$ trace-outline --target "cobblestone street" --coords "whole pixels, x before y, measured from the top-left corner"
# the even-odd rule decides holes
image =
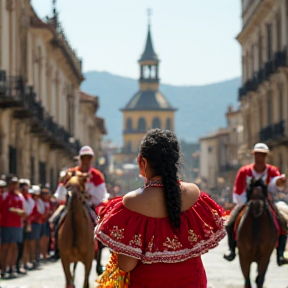
[[[230,263],[224,260],[222,256],[226,250],[226,239],[224,239],[216,249],[203,256],[203,260],[208,278],[208,284],[209,288],[243,288],[243,280],[238,259]],[[39,270],[29,272],[29,276],[22,277],[14,280],[2,281],[0,287],[3,288],[60,288],[65,287],[64,282],[64,276],[60,261],[56,263],[43,264]],[[265,288],[288,288],[288,267],[278,267],[276,264],[276,256],[272,255],[270,263],[266,277]],[[76,276],[76,288],[82,288],[83,270],[83,266],[80,264],[77,269]],[[96,278],[95,264],[94,262],[90,277],[91,288],[95,287],[94,282]],[[103,263],[108,260],[109,256],[108,248],[103,250]],[[253,265],[251,271],[252,275],[251,279],[255,280],[256,274],[256,266]]]

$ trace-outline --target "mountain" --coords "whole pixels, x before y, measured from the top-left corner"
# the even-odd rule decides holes
[[[237,92],[240,85],[240,78],[234,79],[218,83],[200,86],[175,86],[164,84],[160,84],[160,90],[167,98],[171,105],[177,108],[175,119],[175,127],[178,138],[190,142],[196,141],[201,137],[216,130],[220,127],[226,126],[225,118],[225,114],[229,105],[237,105]],[[98,95],[100,99],[100,108],[96,115],[105,118],[108,134],[107,138],[118,144],[122,144],[122,131],[123,127],[122,114],[119,110],[125,106],[131,98],[138,90],[138,80],[115,75],[105,72],[92,71],[84,74],[86,80],[82,84],[81,88],[83,91],[93,95]]]

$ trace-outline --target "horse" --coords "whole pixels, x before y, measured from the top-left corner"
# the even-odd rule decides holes
[[[92,265],[92,262],[94,258],[94,247],[93,224],[85,206],[87,195],[85,191],[85,183],[88,176],[80,175],[72,176],[66,185],[71,191],[71,197],[68,206],[66,215],[63,220],[59,229],[58,243],[61,260],[66,280],[66,288],[74,288],[74,282],[76,266],[79,261],[83,263],[85,267],[85,275],[83,288],[89,288],[89,276]],[[70,263],[74,263],[73,274],[71,274]]]
[[[244,288],[251,288],[250,273],[250,269],[252,262],[256,262],[258,267],[258,275],[256,279],[257,288],[263,288],[265,276],[269,263],[271,254],[277,243],[278,233],[269,205],[267,198],[261,194],[257,193],[257,189],[259,192],[259,188],[266,189],[268,188],[260,185],[258,180],[258,187],[256,182],[251,189],[252,191],[251,197],[243,211],[244,213],[241,218],[240,223],[236,231],[240,265],[245,280],[245,284]]]
[[[276,207],[277,207],[279,211],[285,219],[287,223],[287,229],[288,227],[288,203],[287,205],[284,201],[280,201],[276,203]]]

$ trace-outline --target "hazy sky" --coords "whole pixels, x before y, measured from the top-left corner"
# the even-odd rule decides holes
[[[178,85],[198,85],[216,82],[240,76],[240,45],[235,39],[241,28],[241,17],[240,0],[57,0],[57,5],[61,21],[72,47],[76,49],[79,55],[83,60],[83,66],[84,72],[92,70],[106,71],[119,75],[135,78],[139,78],[139,68],[137,62],[144,49],[147,31],[147,8],[152,8],[152,36],[155,50],[161,60],[160,69],[160,75],[162,83]],[[33,6],[41,19],[52,12],[52,0],[32,0]]]

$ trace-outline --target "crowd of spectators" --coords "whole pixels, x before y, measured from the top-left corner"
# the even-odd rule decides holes
[[[49,222],[50,217],[59,205],[51,193],[48,186],[31,185],[29,179],[19,179],[14,175],[2,176],[0,183],[0,263],[1,279],[11,279],[17,277],[22,274],[26,274],[30,270],[36,269],[41,261],[47,261],[50,256],[50,252],[53,247],[53,228]]]

